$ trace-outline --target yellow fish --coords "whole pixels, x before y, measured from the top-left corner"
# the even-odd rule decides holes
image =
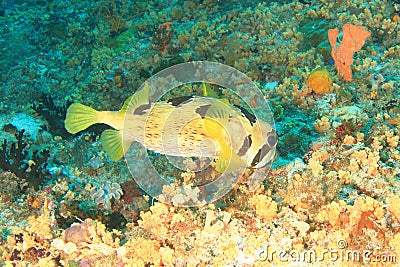
[[[251,168],[259,168],[272,163],[275,155],[275,147],[277,143],[277,135],[275,129],[267,123],[256,119],[256,117],[243,108],[229,105],[228,100],[219,100],[209,97],[196,97],[192,96],[175,98],[168,101],[161,101],[154,103],[149,103],[149,88],[145,85],[142,89],[126,100],[120,111],[98,111],[79,103],[74,103],[68,108],[65,123],[67,131],[74,134],[83,130],[96,123],[105,123],[116,130],[105,130],[101,136],[102,145],[106,153],[112,160],[117,161],[122,158],[132,142],[136,141],[142,143],[147,149],[171,156],[194,157],[205,157],[216,158],[216,170],[221,173],[235,170],[244,164]],[[203,83],[204,95],[209,96],[216,95]]]

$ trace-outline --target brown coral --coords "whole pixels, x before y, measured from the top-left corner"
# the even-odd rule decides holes
[[[89,229],[90,225],[89,225],[92,221],[88,220],[80,224],[75,224],[71,226],[65,230],[65,236],[64,238],[65,242],[72,242],[76,244],[87,243],[91,243],[90,233]]]

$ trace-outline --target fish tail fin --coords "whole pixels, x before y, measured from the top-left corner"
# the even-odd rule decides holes
[[[101,140],[102,146],[108,157],[114,161],[117,161],[123,157],[125,152],[129,146],[129,144],[128,143],[124,144],[123,140],[122,133],[121,131],[108,129],[104,131],[103,131],[101,135]]]
[[[79,103],[74,103],[70,105],[67,111],[66,118],[64,123],[66,129],[69,133],[74,134],[83,130],[94,124],[99,123],[99,115],[98,117],[99,112],[94,109]]]

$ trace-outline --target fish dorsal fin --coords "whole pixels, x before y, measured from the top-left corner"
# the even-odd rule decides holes
[[[220,98],[216,92],[209,86],[210,85],[202,81],[203,96],[209,97],[217,99],[222,102],[229,106],[230,105],[229,100],[225,99],[220,99]]]
[[[121,131],[108,129],[104,131],[103,131],[101,135],[101,140],[102,146],[104,150],[111,160],[112,159],[113,161],[117,161],[123,157],[124,155],[125,150],[127,147],[123,145],[123,140],[122,136]]]
[[[131,101],[134,96],[133,94],[132,96],[131,96],[125,100],[125,101],[121,109],[120,110],[121,113],[126,113],[126,112],[130,106],[131,105]]]
[[[214,98],[218,99],[219,97],[214,90],[212,90],[210,86],[208,86],[210,85],[204,82],[202,82],[203,95],[206,96],[213,98]]]
[[[138,91],[133,95],[128,98],[124,103],[120,111],[120,112],[125,113],[133,113],[134,110],[138,107],[149,103],[149,87],[148,83],[145,83],[143,87],[140,91]]]

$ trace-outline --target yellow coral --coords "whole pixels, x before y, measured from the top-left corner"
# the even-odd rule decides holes
[[[345,184],[349,184],[351,180],[351,176],[349,172],[347,171],[339,170],[338,173],[339,178],[342,183]]]
[[[212,235],[220,233],[228,224],[231,218],[231,214],[228,212],[223,212],[223,216],[222,220],[217,220],[217,217],[215,211],[211,210],[207,210],[206,215],[206,220],[204,226],[204,232]]]
[[[127,261],[129,266],[144,266],[148,263],[155,265],[159,265],[161,261],[160,246],[158,242],[154,240],[150,240],[143,238],[137,238],[139,239],[129,240],[124,246],[128,248],[125,256],[130,260]],[[168,257],[165,253],[166,258]],[[143,263],[143,265],[140,264]],[[134,264],[130,265],[129,264]]]
[[[38,263],[34,266],[39,266],[54,267],[59,266],[54,260],[47,257],[45,258],[43,258],[39,259]]]
[[[398,195],[394,195],[390,197],[389,197],[386,201],[387,206],[386,207],[389,212],[400,221],[400,208],[399,210],[400,204],[400,198]]]
[[[69,242],[65,243],[63,239],[61,239],[57,238],[59,239],[54,239],[51,244],[52,247],[57,250],[62,251],[67,254],[72,254],[76,252],[78,248],[76,244],[72,242]]]
[[[338,202],[333,202],[323,207],[316,217],[317,220],[322,222],[325,221],[329,222],[330,224],[334,226],[338,226],[340,222],[340,217],[339,215],[345,211],[347,207],[345,201],[341,200]]]
[[[397,255],[400,255],[400,233],[397,233],[389,243],[389,244],[393,250],[394,250]]]
[[[359,166],[356,159],[352,158],[350,159],[349,170],[353,173],[354,173],[358,171],[359,170]]]
[[[323,167],[321,163],[317,160],[314,158],[312,158],[310,159],[308,164],[310,168],[313,175],[314,177],[318,176],[323,169]]]
[[[238,255],[238,249],[235,243],[231,241],[232,242],[227,243],[227,244],[222,246],[224,255],[225,255],[227,259],[235,259]]]
[[[352,136],[346,135],[343,141],[343,144],[351,145],[355,144],[355,138]]]
[[[160,250],[160,254],[162,259],[162,263],[167,266],[173,266],[173,264],[175,259],[174,250],[168,247],[161,247]]]
[[[364,134],[359,132],[356,133],[357,142],[362,142],[364,138]]]
[[[376,150],[381,150],[383,147],[381,143],[379,138],[375,137],[374,136],[373,141],[371,145],[372,148]]]
[[[366,172],[372,176],[376,175],[378,171],[380,157],[379,155],[379,151],[375,150],[376,151],[370,151],[372,150],[368,148],[361,150],[357,150],[353,152],[350,158],[350,160],[354,159],[358,164],[364,168]],[[353,166],[352,169],[356,169],[355,162],[352,163]]]
[[[328,118],[326,117],[322,117],[321,119],[317,120],[314,124],[314,129],[319,133],[323,134],[328,132],[330,128],[330,123]]]
[[[150,211],[146,212],[141,212],[141,220],[138,221],[139,226],[151,233],[156,237],[162,238],[162,237],[166,236],[168,232],[168,228],[166,226],[172,219],[172,213],[170,213],[169,206],[163,203],[158,202],[153,205],[150,209]]]
[[[379,220],[383,218],[385,214],[383,207],[383,203],[379,202],[376,200],[368,196],[364,198],[360,197],[355,200],[354,205],[355,206],[349,207],[350,213],[350,225],[354,225],[358,224],[359,221],[363,212],[372,212],[375,217],[376,220]]]
[[[255,208],[257,216],[262,219],[269,221],[273,218],[276,217],[277,211],[277,202],[273,201],[271,197],[267,197],[266,195],[260,195],[255,195],[249,199],[249,204],[253,206]]]
[[[395,148],[397,147],[399,143],[399,139],[400,137],[398,136],[394,136],[387,138],[387,142],[389,146]]]
[[[366,150],[356,150],[351,156],[351,158],[353,158],[359,163],[363,163],[367,161],[367,155],[368,155]]]
[[[36,234],[38,236],[43,239],[50,239],[52,238],[50,225],[51,223],[51,218],[48,216],[44,215],[40,215],[39,217],[30,216],[28,221],[29,225],[30,226],[29,231]]]

